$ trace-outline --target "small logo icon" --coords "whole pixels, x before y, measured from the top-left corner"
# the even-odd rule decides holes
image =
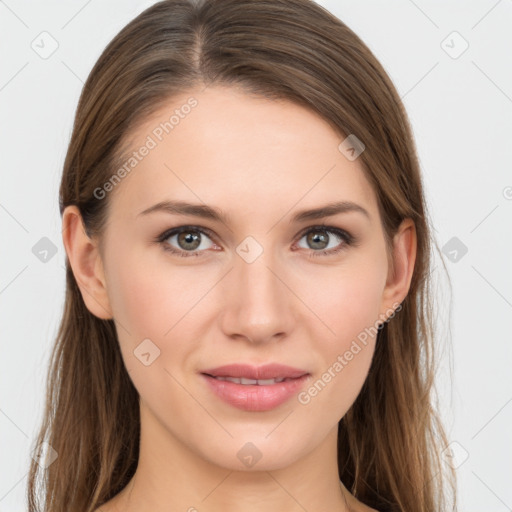
[[[456,469],[462,465],[468,458],[469,454],[461,444],[456,441],[452,441],[441,453],[443,461],[454,469]]]
[[[46,60],[58,49],[59,45],[57,41],[51,34],[46,31],[42,31],[31,43],[31,47],[41,58]]]
[[[253,466],[261,459],[262,455],[259,449],[251,442],[248,442],[238,451],[237,456],[242,463],[249,468]]]
[[[31,455],[32,459],[43,469],[47,468],[57,459],[58,455],[57,451],[52,448],[53,447],[46,442],[43,442],[32,451]]]
[[[263,252],[263,248],[252,236],[248,236],[237,246],[236,251],[243,260],[247,263],[251,263],[255,261]]]
[[[32,252],[41,262],[46,263],[57,253],[57,248],[50,239],[46,237],[42,237],[32,248]]]
[[[365,150],[365,146],[361,140],[354,134],[351,134],[346,138],[339,144],[338,149],[349,161],[353,161],[357,159],[361,153]]]
[[[142,341],[133,351],[134,355],[146,366],[151,365],[160,355],[160,350],[157,345],[152,342],[148,337]]]
[[[441,43],[441,47],[452,59],[456,59],[460,57],[468,48],[469,44],[465,38],[457,31],[452,31]]]
[[[448,259],[454,263],[458,263],[462,258],[468,251],[468,247],[457,237],[453,237],[442,247],[442,252],[446,255]]]

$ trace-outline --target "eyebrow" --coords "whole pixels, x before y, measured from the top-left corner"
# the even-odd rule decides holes
[[[155,212],[164,212],[172,214],[195,216],[225,223],[229,222],[229,216],[220,209],[203,204],[196,204],[183,201],[176,201],[164,200],[146,209],[138,214],[138,216],[145,215]],[[290,223],[294,222],[296,223],[311,220],[315,220],[339,214],[352,212],[361,213],[369,219],[371,219],[370,215],[366,209],[356,203],[349,201],[341,201],[339,202],[332,202],[320,207],[301,211],[295,214]]]

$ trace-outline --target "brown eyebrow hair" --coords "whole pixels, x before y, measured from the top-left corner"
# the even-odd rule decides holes
[[[164,200],[146,209],[138,214],[138,216],[145,215],[158,211],[169,212],[167,213],[195,216],[222,222],[226,224],[230,217],[220,209],[203,204],[197,204],[184,201],[176,201]],[[342,201],[338,202],[332,202],[320,207],[301,211],[294,215],[290,222],[303,222],[309,220],[313,220],[331,216],[341,213],[356,212],[360,213],[371,219],[370,215],[366,209],[356,203],[349,201]]]

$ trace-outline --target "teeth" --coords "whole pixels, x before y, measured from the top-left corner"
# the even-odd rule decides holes
[[[251,384],[253,385],[258,384],[258,380],[253,379],[241,378],[239,379],[241,384]]]
[[[292,380],[287,378],[263,379],[256,380],[256,379],[241,378],[227,377],[213,377],[218,380],[227,381],[239,384],[248,385],[271,385],[282,382],[286,380]]]

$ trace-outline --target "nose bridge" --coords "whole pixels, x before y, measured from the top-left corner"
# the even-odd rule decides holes
[[[270,258],[262,255],[256,261],[249,263],[242,260],[237,262],[235,272],[236,276],[238,280],[240,293],[239,300],[250,302],[255,307],[262,311],[268,307],[270,308],[276,299],[276,294],[281,292],[276,289],[283,285],[277,279],[275,275],[271,270],[275,266],[270,262]]]
[[[288,333],[291,323],[292,312],[290,310],[290,292],[282,281],[286,282],[285,276],[280,276],[281,270],[270,248],[265,248],[252,237],[248,237],[237,247],[234,262],[234,267],[231,273],[230,289],[226,296],[224,319],[224,327],[226,334],[243,336],[254,342],[268,340],[275,336]]]

